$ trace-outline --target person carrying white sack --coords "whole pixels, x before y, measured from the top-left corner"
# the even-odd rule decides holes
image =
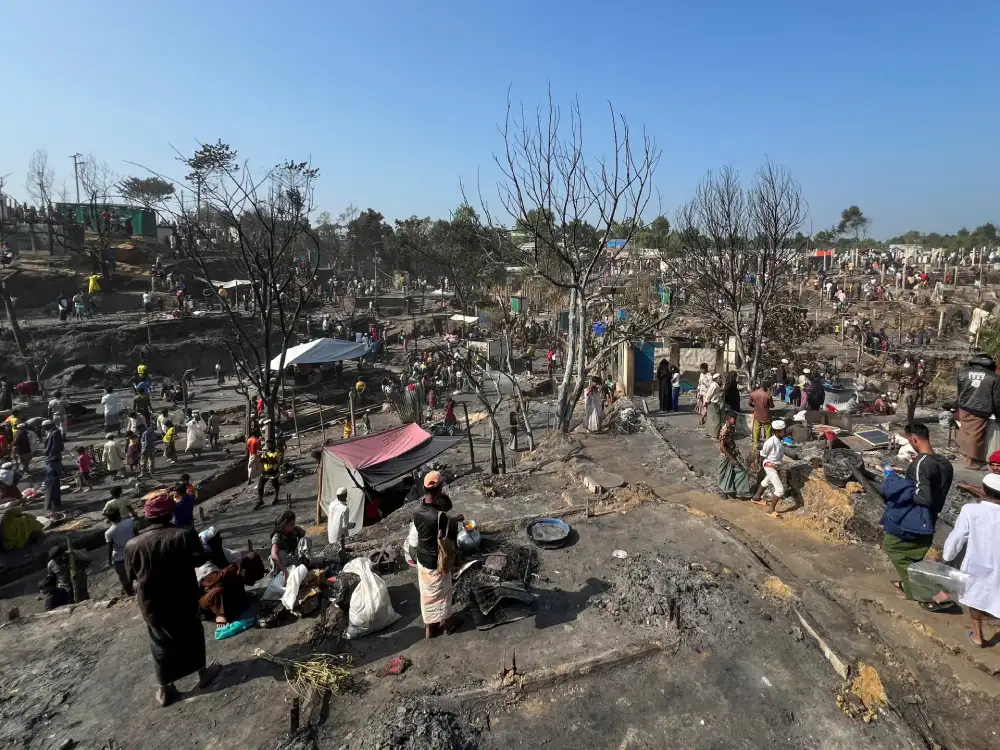
[[[778,468],[784,457],[784,440],[786,426],[784,420],[775,420],[771,423],[772,435],[762,445],[759,453],[761,457],[765,476],[754,496],[753,501],[757,505],[768,506],[768,513],[776,516],[776,508],[779,501],[784,497],[785,489],[779,473]],[[763,494],[769,486],[772,494],[770,503],[763,502]]]

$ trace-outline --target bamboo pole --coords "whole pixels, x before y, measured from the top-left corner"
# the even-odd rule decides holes
[[[462,401],[462,406],[465,418],[466,428],[470,452],[470,461],[474,471],[476,468],[473,439],[468,412],[467,404]]]
[[[349,416],[351,427],[351,437],[356,436],[355,413],[354,402],[355,391],[352,387],[349,391]]]
[[[316,474],[317,478],[316,483],[316,493],[315,516],[315,524],[320,524],[322,520],[322,505],[321,501],[322,479],[322,468],[323,460],[322,453]]]
[[[325,419],[323,410],[322,397],[321,393],[317,392],[317,401],[320,419],[323,441],[325,445],[327,438],[327,434],[325,424]]]
[[[71,585],[74,603],[78,603],[82,600],[73,546],[71,537],[68,534],[66,538],[68,560],[69,564]]]
[[[294,388],[291,393],[291,402],[293,418],[293,423],[295,427],[298,452],[301,457],[302,453],[301,438],[298,422]]]

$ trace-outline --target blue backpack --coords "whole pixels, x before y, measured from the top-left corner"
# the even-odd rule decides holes
[[[896,474],[890,474],[885,477],[880,489],[886,504],[881,524],[886,533],[904,540],[911,540],[920,536],[929,536],[934,534],[935,529],[929,508],[914,503],[915,484],[910,480]]]

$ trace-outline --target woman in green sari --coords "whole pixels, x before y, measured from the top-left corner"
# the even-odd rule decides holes
[[[735,441],[735,432],[737,415],[729,411],[719,433],[719,454],[717,476],[717,483],[723,494],[733,498],[745,498],[751,496],[748,472]]]

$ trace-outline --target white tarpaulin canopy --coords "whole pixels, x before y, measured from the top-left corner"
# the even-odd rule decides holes
[[[249,280],[232,280],[224,282],[217,284],[217,287],[221,287],[225,289],[229,289],[234,288],[241,286],[252,286],[253,282]]]
[[[323,364],[362,357],[367,353],[368,349],[367,345],[333,338],[321,338],[290,348],[286,351],[284,367],[296,364]],[[281,355],[273,359],[270,365],[271,369],[276,370],[281,366]]]
[[[253,282],[249,280],[233,280],[222,282],[213,282],[203,277],[197,277],[202,281],[216,288],[231,289],[243,286],[252,286]]]
[[[470,324],[479,323],[479,318],[475,316],[468,316],[460,314],[453,314],[450,319],[452,322],[456,322]]]

